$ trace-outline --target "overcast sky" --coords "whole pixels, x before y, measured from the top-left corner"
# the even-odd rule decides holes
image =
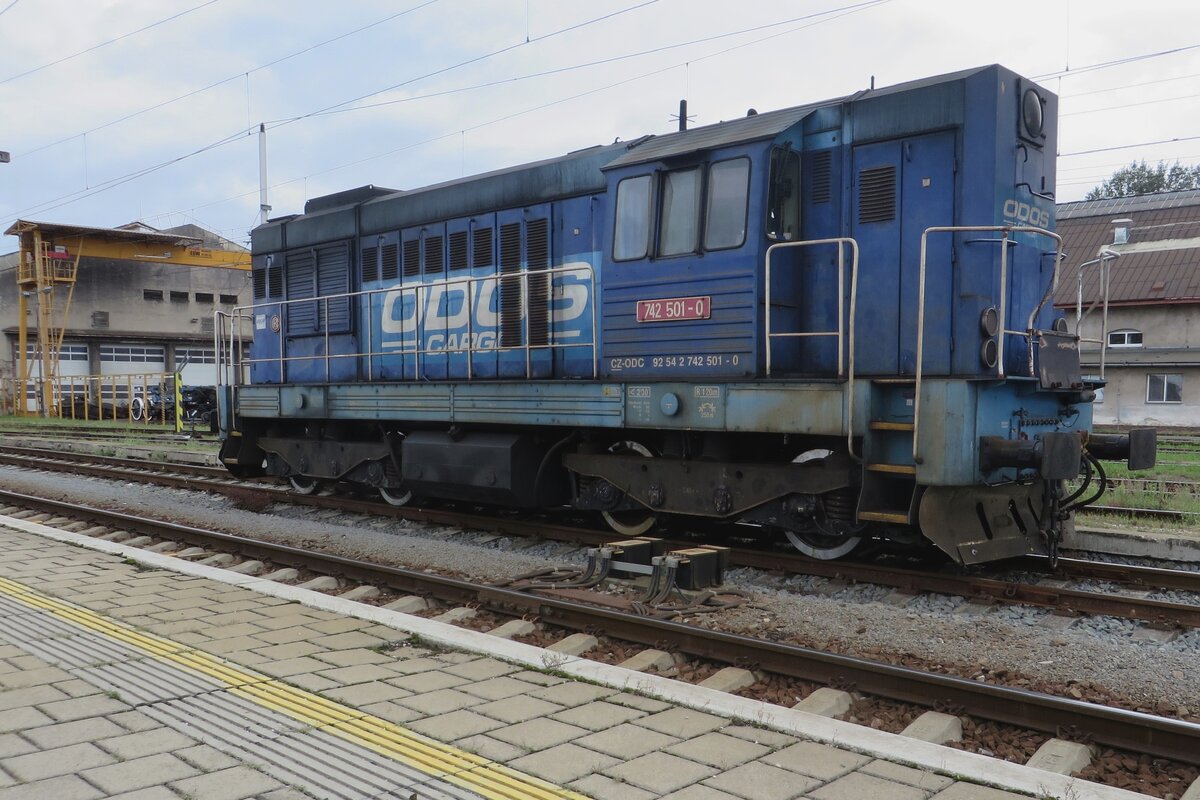
[[[875,82],[879,86],[996,62],[1036,79],[1062,97],[1058,199],[1076,200],[1115,168],[1135,159],[1200,162],[1200,8],[1195,0],[991,2],[956,0],[562,0],[0,0],[0,149],[12,152],[12,163],[0,165],[0,225],[18,218],[112,227],[138,219],[159,228],[192,222],[244,243],[258,216],[258,125],[266,123],[270,198],[275,214],[299,212],[307,198],[366,184],[408,188],[673,128],[678,99],[687,97],[695,125],[847,94]],[[0,253],[16,249],[15,239],[5,238]]]

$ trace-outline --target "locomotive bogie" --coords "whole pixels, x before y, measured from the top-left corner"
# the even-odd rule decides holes
[[[403,192],[367,187],[309,201],[304,214],[272,220],[252,232],[255,304],[237,313],[250,319],[255,337],[243,362],[229,325],[218,325],[222,458],[237,475],[276,474],[303,490],[321,483],[349,482],[377,489],[394,505],[422,496],[530,508],[569,506],[600,513],[619,534],[638,535],[664,519],[739,522],[763,535],[781,535],[815,558],[843,557],[867,542],[932,543],[959,562],[1054,550],[1080,497],[1062,484],[1082,471],[1090,483],[1092,458],[1126,457],[1141,467],[1154,462],[1152,434],[1087,443],[1094,386],[1080,377],[1076,338],[1060,329],[1048,299],[1064,255],[1053,229],[1057,100],[1051,93],[996,65],[685,131],[582,150],[554,159]]]

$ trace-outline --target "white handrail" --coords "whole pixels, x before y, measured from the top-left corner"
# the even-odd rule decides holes
[[[856,458],[853,447],[853,423],[855,362],[855,324],[859,254],[857,240],[847,237],[831,238],[777,243],[769,246],[765,254],[765,305],[764,324],[766,352],[765,357],[766,376],[770,377],[772,369],[772,338],[784,338],[837,336],[838,378],[848,373],[847,408],[847,441],[848,451],[852,458]],[[771,256],[777,250],[792,247],[804,247],[836,244],[838,251],[838,295],[837,329],[833,331],[771,333]],[[848,244],[852,253],[851,268],[850,312],[848,321],[849,335],[845,337],[844,305],[845,249]]]
[[[1100,344],[1100,379],[1105,377],[1108,317],[1110,282],[1110,262],[1121,257],[1121,253],[1105,246],[1100,249],[1098,258],[1082,263],[1076,268],[1077,278],[1076,321],[1075,335],[1080,340]],[[1099,281],[1100,296],[1084,312],[1082,304],[1083,269],[1097,264],[1101,266]],[[1095,308],[1098,303],[1102,304],[1101,336],[1097,339],[1085,338],[1081,335],[1083,321]]]
[[[595,271],[592,265],[580,262],[551,268],[478,276],[462,276],[429,282],[398,284],[388,287],[289,300],[269,300],[234,308],[231,314],[217,313],[214,335],[218,354],[218,380],[226,380],[235,387],[242,382],[241,369],[260,363],[278,363],[283,379],[285,365],[290,362],[324,360],[326,381],[330,380],[332,360],[367,358],[369,378],[374,378],[373,358],[391,355],[416,356],[418,368],[422,357],[431,354],[444,355],[466,353],[468,381],[473,377],[473,356],[480,352],[495,353],[521,350],[525,353],[525,377],[532,377],[532,351],[587,347],[591,350],[593,379],[598,376],[597,320],[595,282]],[[419,309],[431,290],[462,286],[466,287],[467,331],[465,342],[453,348],[433,349],[420,346],[424,320],[419,311],[414,326],[415,339],[412,345],[376,350],[372,344],[374,303],[368,301],[368,317],[365,335],[358,337],[369,344],[358,352],[330,353],[329,310],[330,301],[385,295],[393,291],[411,292]],[[545,279],[549,285],[546,300],[550,333],[553,333],[553,281],[556,274],[586,274],[591,314],[591,342],[553,342],[551,335],[543,345],[530,343],[529,314],[524,302],[520,303],[522,345],[508,346],[492,346],[477,346],[472,334],[477,306],[474,290],[476,283],[490,281],[498,287],[506,280],[517,282],[524,298],[528,296],[529,277]],[[301,303],[320,303],[324,311],[324,355],[287,356],[283,348],[286,335],[281,314],[278,356],[263,358],[244,358],[240,346],[243,326],[234,326],[234,320],[253,319],[255,310],[281,309]],[[227,357],[220,344],[224,336],[223,320],[230,325],[230,352]]]
[[[1056,242],[1056,250],[1052,283],[1048,296],[1058,284],[1058,269],[1062,259],[1062,237],[1044,228],[1029,226],[934,226],[926,229],[921,235],[919,274],[916,362],[914,388],[914,409],[912,453],[914,464],[923,463],[919,453],[919,431],[923,369],[923,359],[927,254],[928,237],[932,233],[991,232],[1001,233],[1000,281],[1000,298],[998,314],[997,377],[1004,378],[1004,361],[1005,339],[1008,334],[1028,336],[1032,347],[1033,321],[1037,312],[1046,301],[1045,297],[1030,315],[1029,329],[1025,331],[1010,330],[1005,327],[1007,318],[1007,256],[1009,236],[1013,233],[1027,233],[1049,237]],[[1029,373],[1033,375],[1032,350],[1029,362]]]

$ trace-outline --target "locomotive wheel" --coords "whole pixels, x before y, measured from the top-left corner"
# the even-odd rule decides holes
[[[862,537],[849,532],[840,534],[823,532],[818,530],[794,531],[785,528],[785,534],[794,547],[806,556],[819,560],[834,560],[848,555],[861,545]]]
[[[317,491],[319,487],[319,482],[314,478],[307,476],[298,475],[289,477],[289,481],[294,492],[301,495],[310,495]]]
[[[647,510],[633,509],[635,510],[609,511],[602,512],[602,516],[611,529],[624,536],[635,537],[644,534],[654,527],[657,521],[657,516]],[[636,441],[619,441],[609,447],[608,452],[616,454],[628,454],[635,453],[647,458],[653,458],[654,454],[647,447]]]
[[[401,507],[410,503],[413,497],[413,491],[402,488],[393,490],[380,486],[379,491],[380,497],[390,505],[397,507]]]
[[[796,529],[785,528],[784,532],[791,544],[804,555],[817,560],[834,560],[850,554],[862,545],[865,525],[856,525],[845,520],[851,511],[845,507],[846,499],[833,492],[819,500],[818,514],[810,523]],[[818,449],[806,451],[793,459],[793,463],[803,463],[820,460],[833,454],[830,450]],[[842,506],[840,518],[830,518],[831,506]]]

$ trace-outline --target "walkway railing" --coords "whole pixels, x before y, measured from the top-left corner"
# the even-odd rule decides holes
[[[768,247],[765,256],[765,371],[769,378],[772,372],[772,343],[774,338],[807,338],[836,337],[837,375],[848,379],[847,407],[847,444],[849,453],[854,457],[853,440],[853,427],[855,360],[855,325],[859,256],[858,244],[854,238],[839,237],[833,238],[776,243]],[[780,249],[836,245],[838,274],[837,289],[837,327],[832,331],[773,332],[771,292],[772,282],[772,255]],[[850,306],[848,321],[845,314],[846,249],[850,250]]]
[[[1034,321],[1058,286],[1058,269],[1062,259],[1062,239],[1058,234],[1042,228],[1029,226],[938,226],[928,228],[922,233],[920,251],[916,362],[915,372],[913,436],[912,456],[915,464],[923,463],[919,452],[919,437],[923,366],[927,249],[929,234],[976,232],[1001,233],[1000,239],[986,240],[999,243],[1001,247],[999,272],[1000,298],[998,310],[998,330],[996,377],[1005,377],[1005,346],[1007,334],[1026,337],[1028,344],[1027,368],[1029,377],[1034,375]],[[1024,233],[1051,238],[1056,244],[1052,283],[1039,304],[1030,312],[1026,330],[1007,330],[1008,280],[1008,256],[1010,234]]]
[[[176,416],[176,377],[174,373],[133,373],[125,374],[73,376],[61,376],[45,379],[34,377],[23,382],[17,378],[0,379],[0,394],[5,412],[17,414],[32,411],[42,412],[41,404],[44,397],[51,397],[52,406],[47,416],[87,421],[92,420],[130,421],[147,423],[157,421],[165,424]]]
[[[233,309],[232,313],[216,312],[214,328],[219,385],[238,386],[248,382],[250,368],[259,364],[276,364],[283,377],[287,363],[323,361],[324,380],[331,381],[333,361],[366,358],[367,380],[376,379],[376,359],[413,356],[418,378],[422,378],[422,361],[431,356],[465,355],[467,379],[474,379],[474,355],[523,351],[526,378],[533,378],[533,356],[536,352],[583,348],[590,349],[592,378],[598,376],[597,321],[594,268],[589,264],[577,263],[558,267],[481,276],[468,276],[293,300],[269,300]],[[586,300],[590,321],[590,342],[555,342],[555,276],[586,277]],[[434,291],[443,299],[452,292],[466,297],[465,332],[452,346],[428,347],[425,310]],[[287,317],[289,308],[316,303],[321,308],[315,319],[326,321],[322,329],[311,334],[324,340],[322,355],[289,355],[284,346],[289,337]],[[330,304],[346,301],[351,315],[357,314],[365,297],[367,313],[366,323],[358,326],[358,349],[345,352],[331,353]],[[381,333],[383,320],[377,317],[375,297],[381,298],[380,316],[390,307],[386,296],[396,294],[395,303],[414,305],[412,320],[389,320],[401,326],[399,344],[374,347],[378,320]],[[279,354],[250,358],[243,323],[247,321],[259,328],[259,316],[272,315],[272,327],[278,324]],[[519,288],[520,344],[502,344],[508,319],[499,296]],[[528,299],[531,285],[544,293],[546,329],[544,342],[532,342]],[[480,315],[494,316],[495,324],[478,324]],[[439,317],[438,333],[446,333],[445,317]],[[488,306],[479,303],[479,297],[487,297]],[[494,333],[486,339],[480,333]],[[491,309],[493,297],[498,308]]]

